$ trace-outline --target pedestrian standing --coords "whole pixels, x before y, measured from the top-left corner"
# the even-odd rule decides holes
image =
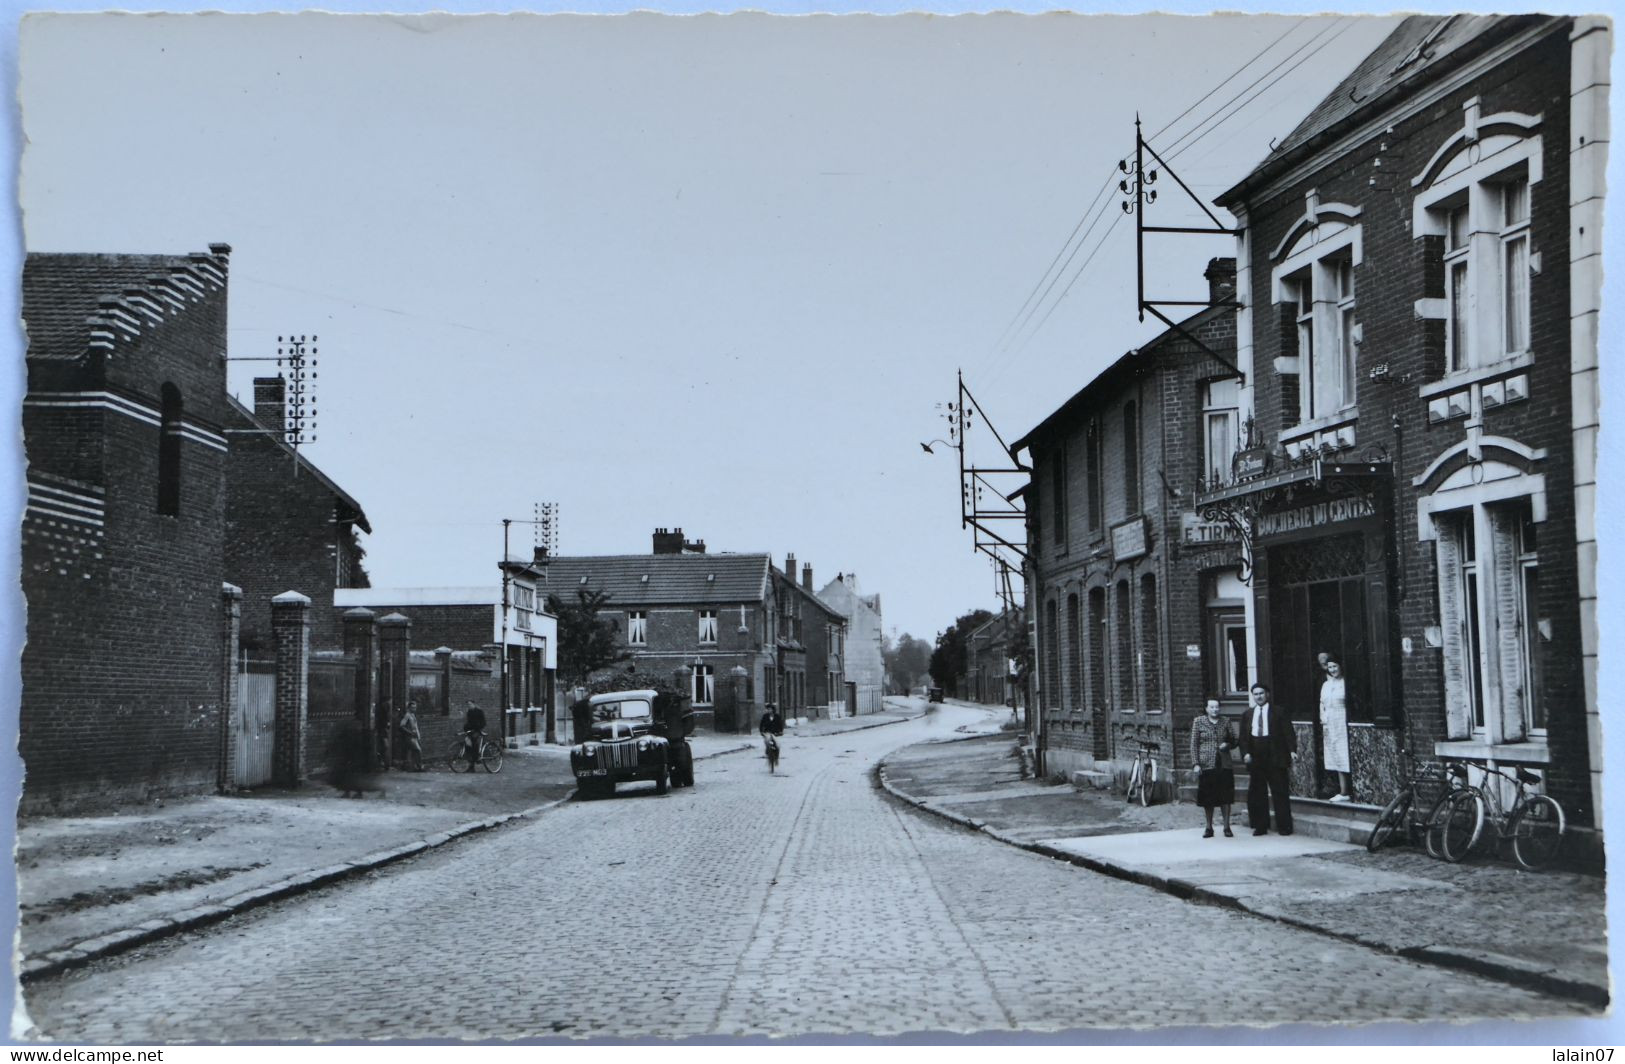
[[[1341,662],[1335,655],[1327,654],[1322,657],[1327,677],[1321,686],[1319,712],[1322,727],[1324,768],[1328,773],[1335,772],[1338,780],[1338,792],[1329,799],[1334,802],[1350,802],[1352,797],[1347,721],[1347,703],[1346,684]]]
[[[409,701],[402,713],[399,723],[399,727],[407,747],[406,753],[409,766],[415,771],[424,772],[420,730],[415,711],[415,702]]]
[[[474,773],[480,764],[480,753],[486,725],[486,717],[481,707],[475,701],[469,701],[466,708],[463,733],[464,737],[464,751],[469,763],[468,772]]]
[[[1231,810],[1235,797],[1232,749],[1238,744],[1231,723],[1221,715],[1218,699],[1208,699],[1204,715],[1196,718],[1191,727],[1191,759],[1198,772],[1197,801],[1204,811],[1206,823],[1203,838],[1210,838],[1214,836],[1213,816],[1215,807],[1222,809],[1223,835],[1232,838]]]
[[[1291,722],[1285,710],[1272,704],[1268,686],[1258,682],[1250,688],[1253,704],[1248,713],[1247,724],[1242,730],[1242,746],[1245,762],[1249,769],[1248,810],[1255,837],[1268,834],[1273,806],[1277,833],[1283,835],[1294,834],[1290,796],[1290,770],[1295,751],[1295,740]]]

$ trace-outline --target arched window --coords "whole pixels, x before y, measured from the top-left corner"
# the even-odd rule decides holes
[[[1140,630],[1139,650],[1140,658],[1142,703],[1149,712],[1159,711],[1163,705],[1161,682],[1161,644],[1158,620],[1158,603],[1155,575],[1146,574],[1141,577]]]
[[[183,412],[183,402],[180,390],[171,383],[164,383],[161,393],[161,419],[159,430],[157,513],[170,516],[179,516],[181,483],[181,423]]]

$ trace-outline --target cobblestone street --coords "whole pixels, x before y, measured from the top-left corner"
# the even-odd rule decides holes
[[[695,788],[656,797],[650,785],[630,785],[615,801],[573,802],[546,815],[461,841],[365,877],[27,987],[27,1005],[40,1036],[61,1041],[146,1042],[398,1038],[703,1037],[1212,1024],[1544,1017],[1579,1014],[1562,1000],[1392,957],[1226,909],[1199,905],[1015,849],[906,806],[875,788],[876,761],[902,745],[945,735],[978,714],[950,707],[919,721],[847,734],[787,740],[780,774],[770,777],[760,756],[738,752],[701,763]]]

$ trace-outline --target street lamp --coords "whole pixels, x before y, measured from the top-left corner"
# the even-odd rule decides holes
[[[939,443],[951,447],[954,445],[940,439],[934,439],[928,443],[924,442],[920,443],[923,451],[928,454],[934,454],[931,444]]]

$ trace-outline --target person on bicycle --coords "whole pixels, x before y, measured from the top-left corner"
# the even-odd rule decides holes
[[[758,732],[764,737],[764,750],[777,747],[777,737],[782,736],[784,732],[785,723],[784,719],[773,704],[768,704],[766,712],[760,720]]]
[[[486,724],[485,713],[475,701],[468,701],[463,728],[464,752],[469,764],[468,772],[475,772],[480,764],[480,755]]]
[[[403,737],[406,747],[406,758],[409,765],[414,771],[424,771],[420,728],[417,720],[415,702],[410,701],[402,712],[397,725]]]

